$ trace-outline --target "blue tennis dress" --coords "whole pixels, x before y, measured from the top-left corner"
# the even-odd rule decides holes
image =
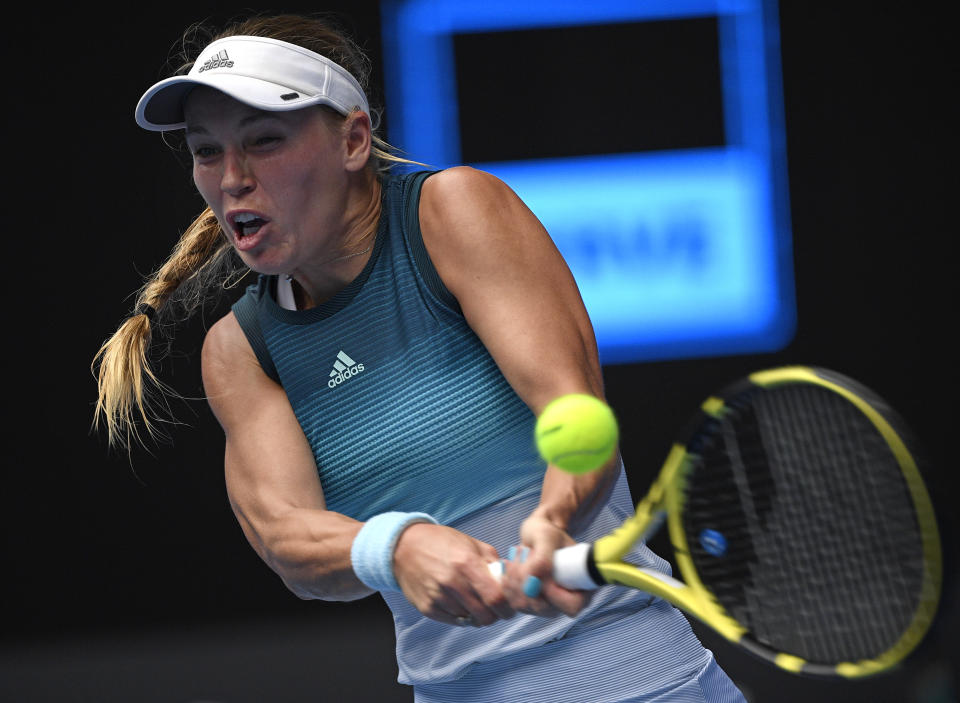
[[[363,521],[383,511],[420,511],[497,548],[502,555],[517,542],[520,523],[537,506],[545,466],[532,443],[534,415],[513,391],[437,276],[422,242],[418,213],[420,187],[430,171],[386,177],[383,183],[383,209],[371,257],[363,272],[334,298],[302,312],[283,306],[285,281],[262,275],[233,309],[265,371],[283,386],[314,454],[328,509]],[[742,702],[743,697],[695,636],[684,616],[667,602],[633,590],[609,586],[596,590],[588,607],[574,618],[519,615],[485,628],[456,628],[425,618],[399,593],[382,593],[395,620],[399,682],[414,686],[416,702],[614,703],[623,701]],[[634,510],[623,469],[606,505],[572,537],[588,542],[615,528]],[[630,557],[634,562],[669,572],[667,563],[642,545]]]

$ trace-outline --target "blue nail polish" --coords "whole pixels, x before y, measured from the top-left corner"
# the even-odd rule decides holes
[[[541,588],[541,583],[540,579],[534,576],[528,576],[523,587],[523,592],[527,597],[532,598],[539,596]]]
[[[511,546],[508,551],[507,559],[512,562],[516,557],[516,548],[515,546]]]
[[[529,547],[524,547],[521,552],[519,558],[520,563],[526,562],[525,561],[529,553],[530,549]]]

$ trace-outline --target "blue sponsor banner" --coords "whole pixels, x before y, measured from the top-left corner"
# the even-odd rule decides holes
[[[496,175],[510,185],[544,224],[571,267],[596,330],[602,361],[608,363],[773,351],[789,342],[796,327],[779,60],[779,43],[775,4],[757,0],[698,2],[692,0],[503,2],[496,0],[399,0],[382,5],[389,139],[415,159],[439,167],[461,164],[453,37],[458,34],[701,17],[716,17],[723,107],[724,145],[713,147],[470,164]]]

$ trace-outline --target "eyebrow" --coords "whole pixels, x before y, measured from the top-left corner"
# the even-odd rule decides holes
[[[237,126],[242,128],[259,121],[273,119],[277,119],[273,113],[264,111],[259,111],[242,118],[239,122]],[[210,132],[200,124],[191,128],[189,127],[185,128],[185,135],[200,134],[206,135]]]

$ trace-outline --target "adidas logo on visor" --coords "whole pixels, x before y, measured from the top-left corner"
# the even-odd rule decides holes
[[[329,375],[330,379],[327,385],[332,389],[349,379],[364,371],[364,364],[356,362],[344,352],[342,350],[338,353],[332,369]]]
[[[199,70],[200,74],[204,71],[216,68],[228,68],[233,67],[234,63],[228,56],[227,51],[224,49],[218,52],[215,56],[207,60]]]

